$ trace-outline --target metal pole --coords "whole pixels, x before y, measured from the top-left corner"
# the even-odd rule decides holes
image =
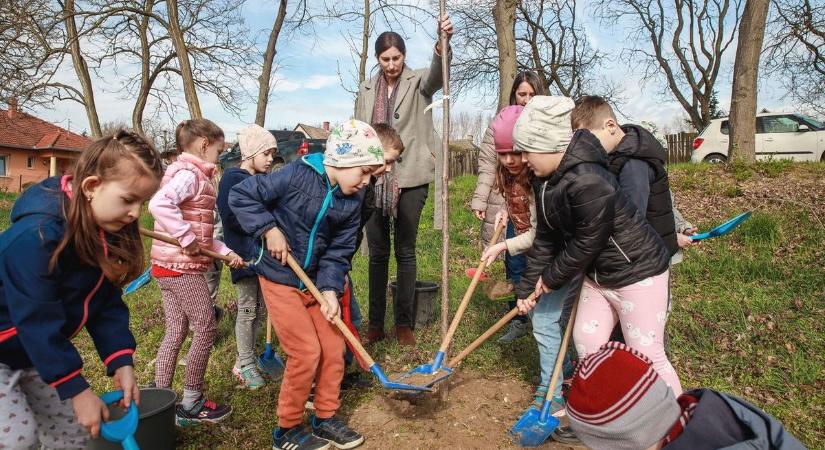
[[[449,111],[449,77],[450,73],[448,53],[448,42],[446,33],[440,31],[441,18],[446,14],[446,0],[439,0],[439,27],[442,64],[443,90],[444,99],[443,104],[442,151],[442,188],[441,193],[442,215],[442,275],[441,290],[442,294],[441,321],[441,333],[442,339],[446,335],[449,324],[449,263],[448,259],[449,251],[449,136],[450,132]]]

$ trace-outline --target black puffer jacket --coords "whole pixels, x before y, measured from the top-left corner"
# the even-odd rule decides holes
[[[534,182],[537,208],[537,233],[532,249],[528,254],[528,265],[518,289],[519,298],[525,298],[534,288],[539,275],[550,289],[558,289],[583,270],[597,284],[611,288],[620,288],[662,273],[668,268],[669,254],[658,234],[619,189],[616,179],[607,169],[607,155],[597,138],[588,131],[579,129],[573,137],[557,171],[549,178],[539,179]]]
[[[667,153],[658,140],[648,130],[636,125],[622,125],[625,135],[614,151],[609,154],[609,170],[619,178],[620,185],[626,186],[622,179],[624,166],[628,161],[635,159],[645,162],[649,168],[650,175],[648,179],[650,189],[648,195],[645,214],[646,218],[663,240],[671,255],[677,252],[678,248],[668,175],[665,168]]]

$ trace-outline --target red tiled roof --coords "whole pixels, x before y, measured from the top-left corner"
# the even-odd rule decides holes
[[[17,112],[15,118],[9,118],[7,110],[0,109],[0,146],[22,147],[40,150],[45,149],[56,149],[82,151],[90,145],[92,141],[88,138],[64,129],[58,126],[23,112]]]

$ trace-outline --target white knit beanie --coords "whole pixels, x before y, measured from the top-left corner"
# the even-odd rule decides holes
[[[546,153],[557,153],[565,151],[572,136],[570,117],[575,104],[571,98],[560,96],[535,96],[525,107],[515,124],[513,134],[514,150],[521,152]]]
[[[272,149],[277,149],[277,140],[271,133],[259,125],[253,124],[245,127],[238,132],[238,142],[241,154],[241,160],[244,161],[249,159],[264,151]]]
[[[382,145],[374,129],[367,123],[356,120],[348,120],[331,130],[326,147],[323,164],[334,167],[342,168],[385,164]]]

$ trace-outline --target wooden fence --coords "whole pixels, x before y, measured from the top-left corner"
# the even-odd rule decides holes
[[[474,175],[478,173],[478,163],[479,151],[476,149],[469,149],[465,150],[451,150],[449,154],[450,179],[463,175]]]
[[[682,133],[674,134],[665,136],[667,142],[668,158],[668,164],[674,163],[689,162],[691,157],[693,140],[697,137],[697,133],[683,132]]]

